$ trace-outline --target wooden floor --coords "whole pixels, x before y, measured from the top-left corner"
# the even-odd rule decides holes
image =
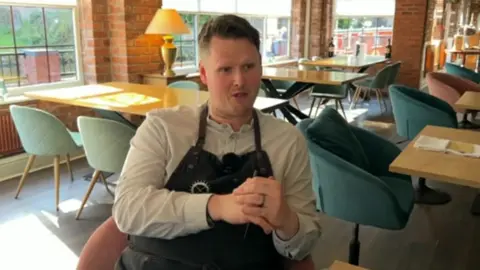
[[[14,196],[18,180],[0,182],[0,269],[12,270],[21,269],[75,269],[79,254],[84,244],[90,235],[99,224],[111,215],[112,198],[101,184],[97,184],[92,194],[89,206],[85,209],[81,220],[77,221],[74,217],[89,183],[81,177],[91,171],[84,159],[73,162],[75,181],[70,181],[66,168],[62,166],[61,201],[60,212],[56,213],[54,205],[53,173],[51,169],[33,173],[27,181],[19,199],[15,200]],[[361,228],[361,250],[360,265],[375,270],[480,270],[480,217],[474,217],[468,212],[477,190],[470,188],[444,184],[432,184],[452,194],[453,199],[451,203],[441,206],[416,206],[407,227],[403,230],[394,232],[369,228]],[[313,254],[317,269],[325,268],[335,260],[348,260],[348,248],[353,226],[345,222],[323,216],[323,232]],[[395,132],[391,115],[380,115],[375,100],[369,106],[364,105],[355,110],[347,112],[349,120],[394,141],[400,141]],[[310,102],[300,99],[303,108],[308,107]]]

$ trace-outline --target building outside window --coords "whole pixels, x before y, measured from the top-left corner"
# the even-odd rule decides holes
[[[385,55],[385,47],[388,43],[389,38],[392,43],[394,14],[395,10],[395,0],[335,0],[333,29],[334,27],[334,35],[335,53],[339,55],[345,55],[354,54],[357,41],[363,39],[363,42],[367,44],[367,55]]]
[[[199,60],[197,37],[199,32],[203,26],[209,19],[222,14],[229,13],[236,14],[245,18],[259,31],[261,39],[260,49],[264,63],[269,63],[289,58],[289,46],[291,23],[291,0],[225,0],[221,1],[211,0],[164,0],[162,8],[175,8],[181,15],[185,22],[191,30],[191,34],[179,35],[175,36],[174,42],[177,47],[177,58],[173,68],[178,69],[197,69]]]
[[[0,0],[0,78],[4,80],[8,91],[12,95],[19,94],[29,90],[38,90],[46,88],[65,87],[83,84],[83,80],[79,62],[79,38],[77,26],[77,1],[71,0]]]

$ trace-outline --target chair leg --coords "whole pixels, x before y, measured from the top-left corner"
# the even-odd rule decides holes
[[[295,103],[295,105],[299,111],[300,109],[300,107],[296,99],[296,97],[294,97],[292,98],[294,103]]]
[[[103,172],[100,172],[100,178],[102,181],[108,193],[113,197],[114,197],[114,193],[112,192],[108,186],[108,184],[104,176]]]
[[[321,106],[324,101],[324,98],[319,98],[315,113],[315,116],[319,115],[318,114],[319,107]]]
[[[338,104],[340,108],[342,111],[343,115],[346,121],[347,119],[344,109],[342,102],[342,100],[338,99],[335,101],[339,103]]]
[[[313,110],[314,104],[315,106],[316,97],[312,97],[312,102],[310,108],[310,110],[308,116],[311,117],[311,114]]]
[[[98,179],[101,174],[101,171],[97,170],[95,170],[92,176],[91,182],[83,199],[80,207],[77,213],[76,218],[78,220],[88,199]]]
[[[359,265],[359,255],[360,250],[359,233],[359,224],[355,224],[355,226],[353,232],[353,237],[350,243],[349,250],[349,263],[353,265]]]
[[[362,88],[361,87],[357,87],[357,88],[352,98],[352,100],[350,105],[350,109],[351,111],[354,107],[355,108],[357,102],[359,98],[362,91]]]
[[[70,155],[68,154],[66,154],[66,162],[67,168],[69,172],[71,179],[72,183],[74,180],[73,173],[71,167],[70,159]]]
[[[22,176],[19,182],[19,184],[17,188],[17,193],[16,191],[15,199],[17,199],[21,190],[23,187],[27,176],[33,164],[36,157],[35,155],[30,155],[26,165]]]
[[[54,157],[53,165],[54,169],[54,179],[55,191],[55,195],[56,211],[59,211],[60,191],[60,155],[59,157],[58,155]]]
[[[377,101],[378,101],[381,112],[382,114],[383,112],[383,108],[382,106],[380,94],[378,89],[374,89],[376,95]]]

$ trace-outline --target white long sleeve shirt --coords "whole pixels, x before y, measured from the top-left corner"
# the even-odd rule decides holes
[[[149,113],[131,141],[131,145],[118,183],[113,209],[113,216],[120,230],[129,234],[168,239],[196,233],[209,228],[206,218],[207,201],[212,194],[193,194],[167,190],[164,186],[188,150],[197,142],[200,107],[179,106],[174,108],[157,110]],[[288,258],[301,260],[310,253],[320,235],[320,222],[315,207],[315,199],[312,188],[310,163],[304,137],[293,125],[257,111],[262,139],[262,147],[268,154],[276,180],[281,182],[287,203],[299,216],[299,229],[296,235],[288,241],[284,241],[272,232],[272,239],[278,252]],[[227,153],[233,152],[240,155],[255,150],[253,126],[245,124],[237,133],[228,125],[220,124],[208,118],[207,122],[205,150],[215,154],[220,158]]]

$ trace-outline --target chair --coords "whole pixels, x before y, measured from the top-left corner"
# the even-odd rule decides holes
[[[102,172],[119,173],[121,172],[126,156],[130,146],[130,139],[135,135],[135,130],[126,125],[110,120],[99,118],[80,116],[77,119],[78,125],[83,143],[86,156],[89,166],[95,170],[92,177],[90,184],[75,218],[79,219],[85,205],[99,177],[104,183],[108,191],[108,188],[106,181],[102,175]]]
[[[397,146],[377,135],[366,130],[348,124],[337,111],[331,108],[325,108],[317,118],[303,120],[296,125],[306,138],[312,171],[313,181],[312,185],[317,197],[317,209],[330,216],[341,219],[355,224],[352,239],[350,243],[349,264],[358,265],[360,256],[359,227],[363,225],[392,230],[399,230],[405,227],[409,219],[414,203],[414,194],[410,176],[389,172],[389,165],[401,152]]]
[[[176,81],[169,84],[168,85],[169,88],[190,89],[193,90],[200,90],[200,88],[199,84],[193,81],[187,80],[178,80],[180,81]]]
[[[385,111],[387,111],[387,105],[385,101],[382,97],[383,94],[382,91],[387,88],[387,84],[391,78],[390,74],[392,70],[392,65],[387,65],[380,70],[375,76],[371,77],[361,80],[353,82],[353,85],[357,88],[352,98],[350,109],[354,108],[363,91],[365,91],[364,96],[370,95],[370,91],[374,91],[378,100],[381,111],[383,112],[382,107],[382,102],[385,108]]]
[[[386,84],[387,86],[387,87],[395,83],[399,73],[401,66],[402,62],[400,61],[398,61],[390,65],[391,67],[390,73]]]
[[[460,66],[452,63],[445,63],[445,68],[447,73],[453,75],[458,76],[471,81],[477,84],[480,83],[480,74],[477,73],[472,70]]]
[[[138,127],[134,124],[128,120],[119,113],[115,111],[101,109],[95,108],[93,110],[101,117],[105,119],[113,120],[126,125],[130,127],[131,128],[136,130]]]
[[[337,111],[339,106],[345,119],[347,119],[342,102],[343,99],[347,97],[348,93],[348,85],[344,84],[345,85],[330,85],[318,84],[313,87],[311,91],[310,96],[312,96],[312,101],[309,113],[310,117],[316,100],[319,99],[317,107],[315,113],[317,116],[320,105],[324,105],[328,103],[331,99],[335,99],[335,107]]]
[[[416,89],[400,85],[391,85],[389,89],[391,99],[394,118],[398,135],[402,136],[410,140],[414,139],[423,128],[428,125],[440,126],[454,128],[458,128],[456,113],[450,105],[444,101],[434,96],[428,94]],[[426,186],[424,178],[420,178],[416,190],[416,199],[417,203],[428,204],[443,204],[448,203],[451,199],[450,195],[446,193],[434,190]]]
[[[463,113],[463,119],[460,125],[467,127],[468,125],[473,126],[473,123],[469,122],[467,118],[469,113],[472,114],[472,119],[476,117],[476,112],[465,111],[460,109],[455,109],[455,104],[462,95],[467,91],[480,92],[480,85],[473,82],[467,79],[457,76],[445,73],[437,72],[431,72],[427,74],[426,79],[428,87],[430,94],[446,102],[459,113]]]
[[[271,82],[272,84],[276,89],[278,93],[282,94],[286,92],[288,88],[289,88],[296,82],[292,81],[276,80],[272,79]],[[297,109],[300,109],[299,105],[296,99],[296,97],[293,97],[292,99]],[[266,90],[266,86],[265,86],[262,81],[261,88],[264,92]]]
[[[121,232],[118,228],[113,218],[111,216],[95,230],[88,240],[81,252],[77,266],[77,270],[110,270],[114,268],[116,262],[120,257],[123,251],[127,246],[127,235]],[[313,261],[309,255],[305,260],[297,262],[291,261],[287,261],[286,265],[286,269],[291,270],[316,270]]]
[[[10,110],[11,116],[23,147],[29,158],[18,186],[15,197],[17,199],[25,182],[27,176],[35,160],[36,156],[53,156],[55,195],[55,201],[56,211],[59,211],[60,189],[60,156],[66,156],[66,164],[70,174],[71,180],[73,182],[73,175],[70,164],[70,153],[80,150],[83,145],[82,141],[78,132],[72,132],[57,118],[53,115],[45,111],[33,107],[14,105],[10,105]]]

